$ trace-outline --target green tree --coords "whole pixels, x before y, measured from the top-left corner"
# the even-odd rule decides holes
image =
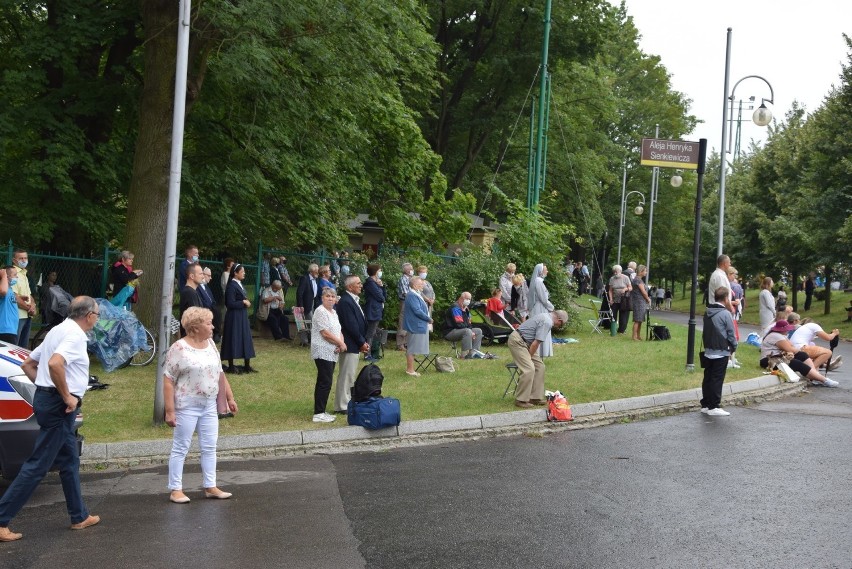
[[[274,3],[258,0],[237,3],[211,0],[196,8],[190,45],[190,81],[181,218],[181,241],[245,251],[259,239],[273,246],[302,247],[340,246],[348,241],[346,221],[363,211],[375,216],[386,231],[388,241],[407,245],[418,240],[454,239],[464,235],[463,216],[472,209],[472,200],[463,194],[446,192],[427,200],[423,193],[424,184],[446,188],[437,157],[430,149],[417,125],[419,115],[406,101],[422,101],[434,88],[434,45],[425,27],[425,16],[416,1],[381,3],[365,0]],[[139,134],[127,218],[127,241],[142,263],[156,269],[162,249],[167,189],[171,104],[176,27],[173,2],[144,2],[145,60]],[[151,320],[157,309],[153,304],[139,306]]]
[[[121,233],[123,203],[129,178],[129,157],[134,143],[137,106],[137,49],[140,44],[138,5],[128,2],[53,0],[7,3],[0,5],[0,189],[0,219],[4,232],[26,246],[62,251],[85,251],[102,248],[103,242]]]

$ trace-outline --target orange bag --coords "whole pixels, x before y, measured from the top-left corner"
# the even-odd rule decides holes
[[[559,422],[572,421],[573,418],[570,406],[566,398],[558,391],[547,397],[548,401],[547,416],[547,421]]]

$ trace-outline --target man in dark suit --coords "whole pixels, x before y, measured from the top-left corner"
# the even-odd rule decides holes
[[[358,299],[363,285],[360,276],[350,274],[344,281],[345,290],[337,304],[337,312],[347,350],[339,356],[339,371],[335,395],[335,412],[346,412],[351,395],[351,388],[354,383],[355,375],[361,353],[369,353],[370,347],[365,338],[366,328],[366,320]]]
[[[303,308],[305,319],[310,319],[314,308],[314,299],[321,294],[318,285],[319,266],[315,263],[311,263],[308,267],[307,273],[300,279],[297,290],[295,306]]]
[[[208,309],[213,313],[213,326],[214,324],[213,339],[217,344],[221,339],[221,313],[212,294],[212,289],[208,286],[212,279],[212,270],[208,267],[203,267],[203,279],[196,290],[203,306]]]
[[[193,262],[188,265],[186,271],[186,283],[180,292],[180,301],[179,318],[180,320],[188,307],[204,307],[197,290],[204,278],[203,270],[200,264]],[[186,337],[186,332],[182,325],[180,327],[180,338]]]

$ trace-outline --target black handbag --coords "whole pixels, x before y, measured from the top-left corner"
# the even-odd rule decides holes
[[[701,348],[699,352],[699,362],[700,366],[702,369],[706,368],[708,361],[705,352],[703,348],[703,340],[702,338],[701,344]]]

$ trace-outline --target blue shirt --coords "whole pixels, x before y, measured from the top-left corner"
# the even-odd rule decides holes
[[[0,334],[15,334],[17,337],[18,329],[18,309],[14,292],[10,287],[7,294],[0,301]]]

